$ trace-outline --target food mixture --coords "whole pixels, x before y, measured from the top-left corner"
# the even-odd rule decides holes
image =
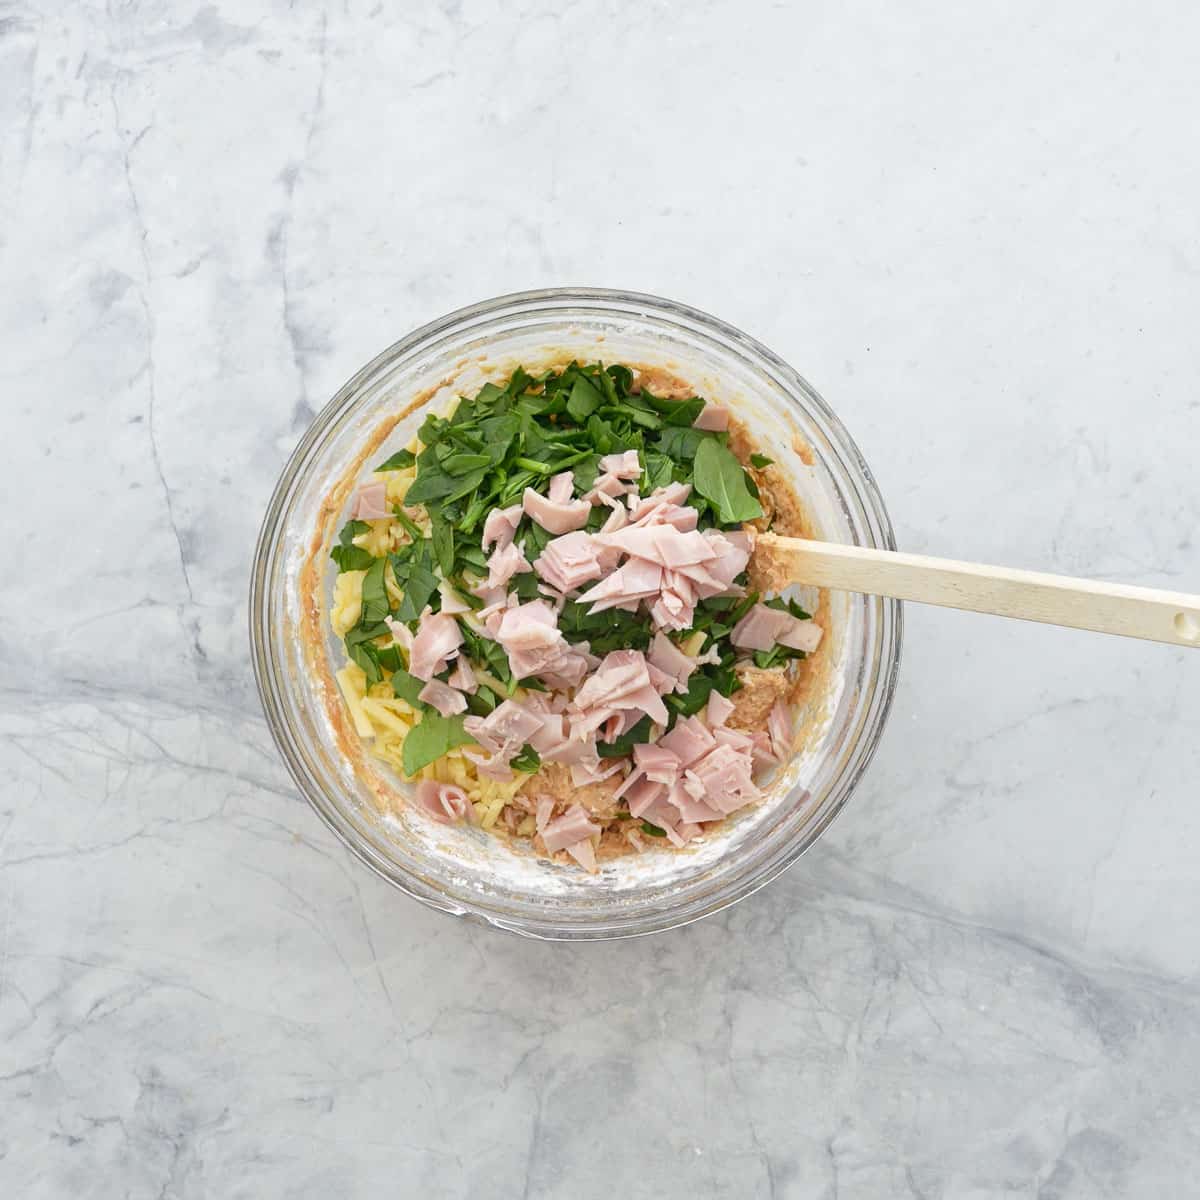
[[[379,757],[416,782],[415,803],[436,822],[467,822],[530,843],[538,853],[594,872],[597,859],[660,845],[682,846],[761,797],[761,777],[792,754],[796,687],[802,662],[820,647],[823,629],[794,599],[752,591],[754,538],[793,498],[727,411],[662,372],[576,362],[533,376],[521,370],[458,401],[450,413],[428,416],[411,445],[379,463],[357,490],[331,556],[337,572],[329,618],[349,661],[335,674],[355,729]]]

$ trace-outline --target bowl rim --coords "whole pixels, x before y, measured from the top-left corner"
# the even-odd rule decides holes
[[[645,927],[574,925],[566,928],[537,920],[513,920],[468,908],[410,878],[399,878],[379,860],[373,848],[356,838],[335,817],[281,736],[287,727],[272,687],[273,664],[266,635],[269,622],[260,620],[270,566],[280,543],[279,518],[295,489],[308,454],[329,431],[333,418],[379,369],[453,329],[507,309],[576,303],[644,307],[663,318],[680,318],[729,341],[754,356],[806,398],[856,472],[855,486],[876,525],[879,542],[887,549],[897,548],[892,523],[873,472],[844,424],[816,389],[781,357],[753,336],[704,310],[653,294],[630,290],[569,285],[505,293],[457,309],[413,329],[360,367],[313,417],[280,472],[259,529],[249,581],[248,629],[255,683],[272,738],[291,777],[316,814],[354,856],[388,884],[420,903],[484,926],[544,941],[617,940],[665,932],[717,913],[757,892],[793,865],[821,837],[844,808],[874,756],[891,711],[898,679],[903,639],[903,607],[899,601],[882,597],[885,637],[866,716],[872,729],[855,764],[844,778],[841,794],[810,826],[808,835],[764,864],[758,874],[709,900],[654,914]]]

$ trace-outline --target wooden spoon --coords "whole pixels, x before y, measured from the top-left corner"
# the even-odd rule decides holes
[[[1061,576],[848,545],[764,534],[756,539],[755,571],[766,587],[779,588],[794,583],[876,595],[1185,646],[1200,648],[1200,596]]]

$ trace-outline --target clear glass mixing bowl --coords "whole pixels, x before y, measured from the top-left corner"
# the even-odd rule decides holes
[[[870,470],[835,414],[797,373],[754,339],[704,313],[658,297],[607,290],[570,288],[512,294],[462,309],[413,332],[359,371],[319,414],[288,461],[269,504],[258,543],[251,581],[250,632],[256,678],[269,725],[289,771],[317,813],[361,860],[400,890],[434,907],[529,936],[570,940],[635,936],[678,926],[730,905],[776,877],[815,841],[845,804],[877,745],[893,696],[901,644],[901,607],[888,599],[835,593],[827,596],[829,685],[809,710],[805,746],[774,780],[767,800],[682,851],[655,849],[606,863],[596,876],[539,859],[477,829],[439,826],[405,806],[383,814],[374,799],[378,785],[404,788],[388,768],[337,737],[325,705],[337,700],[329,678],[343,659],[332,635],[306,654],[302,642],[301,567],[316,538],[323,561],[344,515],[323,505],[380,423],[425,394],[429,399],[403,419],[369,461],[373,462],[411,439],[428,408],[522,363],[529,368],[573,352],[578,358],[670,367],[709,398],[727,404],[749,424],[760,447],[787,471],[822,539],[893,548],[891,525]],[[333,575],[324,568],[320,577],[327,599]]]

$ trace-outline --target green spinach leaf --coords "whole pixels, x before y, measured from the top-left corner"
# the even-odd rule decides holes
[[[761,506],[748,490],[746,471],[729,449],[712,438],[701,443],[696,454],[694,466],[694,484],[697,492],[713,504],[722,522],[727,525],[756,519],[764,514]]]
[[[438,759],[457,746],[473,743],[474,739],[464,731],[462,714],[444,718],[433,709],[423,715],[422,719],[406,736],[403,743],[402,759],[404,774],[411,779],[424,767]]]

